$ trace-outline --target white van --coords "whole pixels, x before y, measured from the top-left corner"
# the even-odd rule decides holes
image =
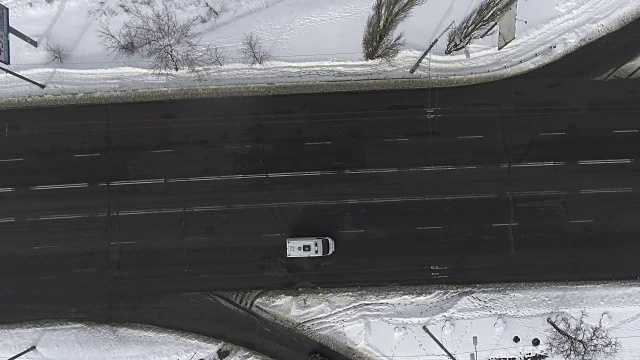
[[[326,256],[332,254],[335,249],[335,245],[334,240],[329,237],[298,237],[294,238],[289,238],[286,240],[287,244],[287,257],[309,257]]]

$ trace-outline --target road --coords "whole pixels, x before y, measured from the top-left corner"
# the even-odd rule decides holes
[[[54,293],[84,295],[88,286],[104,294],[151,294],[216,289],[275,288],[306,285],[321,286],[438,282],[548,280],[552,279],[630,277],[638,273],[636,265],[613,260],[635,248],[640,156],[637,81],[597,83],[571,79],[559,84],[547,81],[517,80],[511,82],[436,91],[324,95],[321,102],[310,96],[195,101],[180,103],[76,108],[72,114],[62,109],[37,110],[6,117],[0,162],[0,233],[3,249],[0,278],[7,299],[19,299],[26,293],[50,301]],[[337,240],[337,254],[322,260],[285,260],[283,242],[288,235],[330,235]]]
[[[640,149],[640,83],[636,81],[592,82],[571,75],[569,79],[525,77],[469,87],[430,90],[194,100],[176,102],[3,111],[0,120],[0,232],[0,296],[7,311],[0,313],[2,321],[54,317],[147,322],[220,337],[226,329],[206,325],[216,319],[195,316],[199,313],[219,314],[223,311],[204,300],[183,299],[183,292],[261,288],[584,279],[635,278],[640,272],[638,261]],[[284,239],[290,235],[331,235],[336,241],[336,254],[322,259],[285,259]],[[248,319],[230,340],[249,346],[268,335]],[[293,358],[318,344],[302,343],[284,358]],[[280,354],[274,340],[265,353]],[[235,317],[227,313],[216,320],[230,322]]]

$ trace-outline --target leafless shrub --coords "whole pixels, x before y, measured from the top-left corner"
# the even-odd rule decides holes
[[[551,354],[558,355],[567,360],[593,360],[598,358],[611,356],[617,352],[620,346],[618,340],[612,338],[608,330],[604,328],[601,319],[597,325],[592,325],[585,322],[586,312],[582,311],[580,317],[576,319],[565,316],[561,316],[555,322],[547,317],[547,321],[552,327],[549,331],[548,344],[548,348]]]
[[[405,43],[403,39],[403,32],[395,36],[393,34],[401,22],[408,18],[412,10],[417,6],[425,2],[423,0],[376,0],[373,9],[373,13],[368,17],[364,32],[362,43],[364,58],[368,60],[381,59],[389,61],[397,55],[400,49]]]
[[[245,61],[251,65],[262,64],[267,61],[271,59],[271,54],[264,46],[260,37],[252,33],[245,35],[241,52]]]
[[[450,54],[456,51],[462,50],[474,40],[478,39],[495,23],[518,1],[516,0],[485,0],[448,33],[447,45],[445,53]]]
[[[129,18],[118,31],[112,30],[107,23],[103,23],[98,31],[102,44],[118,57],[129,57],[138,55],[151,60],[151,69],[160,71],[165,70],[172,70],[177,71],[184,69],[195,71],[197,67],[213,64],[222,64],[223,60],[222,52],[216,48],[204,47],[199,44],[199,33],[195,31],[194,27],[197,17],[190,18],[186,20],[179,20],[175,12],[169,9],[165,3],[162,7],[154,7],[146,12],[135,6],[129,14]]]
[[[61,44],[46,44],[46,50],[48,57],[48,63],[64,63],[69,57],[71,52],[70,48]]]

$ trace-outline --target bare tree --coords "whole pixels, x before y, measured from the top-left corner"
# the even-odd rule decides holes
[[[393,34],[401,22],[408,18],[412,10],[417,6],[425,2],[423,0],[376,0],[373,9],[373,13],[368,17],[364,32],[362,43],[364,58],[368,60],[381,59],[389,61],[397,55],[400,49],[405,43],[403,39],[403,32],[395,36]]]
[[[70,48],[64,45],[60,44],[46,44],[46,51],[48,55],[48,63],[53,63],[55,62],[60,63],[64,63],[69,58],[71,50]]]
[[[243,41],[243,46],[241,52],[246,62],[252,65],[261,64],[271,59],[271,54],[264,46],[261,39],[256,35],[252,33],[245,35]]]
[[[445,53],[449,54],[463,49],[467,46],[474,40],[481,38],[483,34],[507,12],[518,0],[485,0],[448,33],[447,45]]]
[[[194,17],[183,20],[178,19],[175,12],[169,9],[165,3],[162,7],[154,7],[149,10],[143,10],[134,6],[129,15],[129,19],[115,32],[104,22],[98,31],[102,44],[118,57],[130,57],[137,54],[150,60],[152,70],[171,70],[178,71],[185,68],[194,71],[199,67],[210,64],[222,64],[222,52],[216,48],[204,47],[199,44],[199,34],[193,27],[198,18]]]
[[[561,316],[555,322],[547,317],[547,322],[553,327],[549,330],[548,345],[550,353],[561,356],[567,360],[591,360],[602,357],[607,357],[614,354],[618,351],[620,346],[617,340],[612,338],[608,330],[604,328],[601,319],[597,325],[592,325],[585,322],[586,312],[582,311],[580,317],[576,319],[565,316]]]

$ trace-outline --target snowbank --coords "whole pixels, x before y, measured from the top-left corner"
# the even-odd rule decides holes
[[[478,337],[477,353],[480,359],[515,358],[519,359],[536,354],[546,354],[547,318],[562,315],[578,316],[581,310],[587,310],[591,323],[596,323],[600,320],[623,345],[615,360],[635,360],[640,349],[640,284],[634,283],[568,284],[524,284],[481,286],[447,286],[389,289],[304,290],[297,292],[267,292],[255,301],[255,310],[288,326],[305,332],[337,350],[359,359],[378,358],[445,359],[446,355],[422,329],[423,324],[459,359],[466,359],[474,352],[473,337]],[[542,343],[538,346],[531,345],[535,337]],[[516,335],[521,339],[517,344],[513,339]]]
[[[165,330],[157,327],[132,325],[126,326],[114,326],[85,323],[29,323],[25,324],[7,325],[0,326],[0,357],[8,358],[34,345],[37,349],[25,355],[20,359],[106,360],[163,360],[174,359],[215,360],[224,358],[228,360],[259,360],[268,358],[239,347],[201,336]]]
[[[197,26],[203,34],[202,41],[223,48],[227,56],[227,65],[209,69],[199,75],[185,73],[153,74],[146,70],[147,62],[141,58],[114,59],[99,43],[96,30],[103,21],[114,25],[125,20],[127,8],[144,1],[132,0],[106,0],[98,2],[87,0],[5,0],[0,2],[10,7],[12,25],[39,41],[41,45],[37,50],[16,39],[12,43],[12,69],[47,85],[44,90],[7,75],[0,79],[0,98],[20,97],[47,94],[54,95],[141,89],[300,82],[397,78],[437,78],[439,86],[459,84],[461,80],[475,82],[505,77],[524,72],[552,61],[592,40],[621,27],[640,16],[640,2],[635,0],[519,0],[518,11],[517,38],[501,51],[497,51],[497,34],[476,42],[464,53],[444,56],[444,38],[414,75],[408,74],[408,70],[429,42],[453,20],[459,20],[481,0],[426,1],[402,26],[407,42],[406,48],[392,64],[361,61],[360,40],[372,0],[221,0],[227,9],[219,18]],[[250,31],[259,34],[272,52],[274,61],[266,65],[252,67],[240,63],[241,38]],[[54,66],[46,63],[46,44],[64,44],[71,48],[71,60]],[[167,0],[184,16],[196,16],[203,11],[203,0]]]

